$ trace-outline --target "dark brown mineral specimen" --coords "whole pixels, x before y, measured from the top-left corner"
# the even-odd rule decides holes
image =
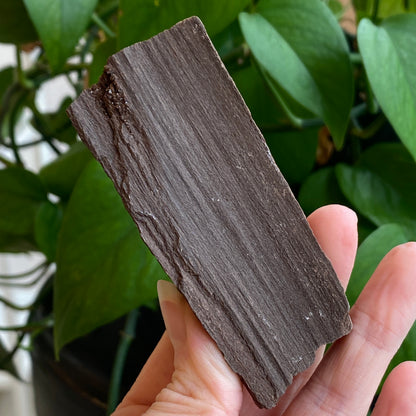
[[[195,313],[221,350],[232,369],[239,374],[260,406],[272,408],[297,374],[312,365],[316,348],[350,332],[349,305],[330,263],[319,247],[298,204],[272,157],[242,98],[222,63],[198,18],[189,18],[149,40],[129,47],[110,57],[99,83],[83,93],[71,106],[68,112],[81,137],[112,179],[144,240],[178,288],[184,295]]]

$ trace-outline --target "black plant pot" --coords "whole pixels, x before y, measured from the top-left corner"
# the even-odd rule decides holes
[[[106,415],[107,399],[113,362],[126,318],[121,318],[92,332],[88,335],[73,342],[61,350],[59,362],[55,360],[53,348],[53,338],[52,331],[45,331],[35,338],[32,352],[33,382],[35,397],[35,404],[38,416],[102,416]],[[123,396],[128,390],[160,338],[164,330],[163,320],[159,309],[153,310],[142,306],[136,330],[136,337],[130,347],[126,362],[121,388]],[[43,316],[52,308],[50,295],[35,313],[35,319]]]

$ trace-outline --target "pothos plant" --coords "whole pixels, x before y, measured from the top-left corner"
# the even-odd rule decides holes
[[[12,357],[24,337],[48,325],[53,325],[56,354],[67,343],[143,305],[154,303],[156,297],[155,282],[166,276],[144,244],[109,180],[76,135],[65,113],[66,107],[81,90],[97,81],[108,56],[126,46],[148,38],[191,15],[199,15],[222,59],[247,103],[277,162],[306,214],[325,204],[340,203],[350,206],[358,212],[360,245],[347,296],[352,304],[380,260],[394,245],[416,239],[416,13],[416,0],[357,0],[347,7],[336,0],[237,0],[201,2],[186,0],[4,0],[0,6],[0,42],[15,44],[17,65],[0,71],[0,165],[0,249],[2,253],[41,252],[45,257],[37,272],[43,277],[55,265],[53,314],[45,321],[28,323],[22,327],[1,329],[19,333],[17,347],[10,351],[0,344],[0,367],[13,372]],[[66,77],[73,89],[72,96],[64,97],[57,111],[45,114],[38,108],[36,96],[43,83],[61,76]],[[55,159],[34,173],[25,167],[22,150],[41,145],[49,146],[56,155]],[[416,357],[416,328],[413,328],[392,364]],[[32,141],[21,142],[17,127],[22,114],[30,114],[30,122],[36,131]],[[354,6],[357,16],[356,33],[346,33],[342,28],[345,10]],[[22,68],[21,53],[35,49],[35,57],[30,68]],[[15,282],[23,277],[1,275],[0,283]],[[10,307],[15,306],[5,298],[0,299]]]

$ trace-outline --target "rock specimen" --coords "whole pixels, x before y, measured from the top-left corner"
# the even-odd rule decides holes
[[[178,288],[184,295],[195,313],[219,347],[232,369],[239,374],[259,405],[269,408],[275,405],[295,375],[311,366],[316,348],[347,334],[351,328],[348,303],[333,269],[317,243],[301,210],[273,159],[241,96],[223,65],[198,18],[189,18],[149,40],[129,47],[110,57],[99,83],[83,93],[71,106],[68,112],[81,137],[112,179],[144,240]]]

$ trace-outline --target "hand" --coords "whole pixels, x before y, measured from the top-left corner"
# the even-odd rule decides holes
[[[280,400],[276,408],[268,410],[258,409],[239,379],[226,364],[221,353],[196,318],[182,295],[169,282],[159,282],[158,288],[162,311],[167,329],[132,388],[112,416],[164,415],[253,416],[365,416],[387,366],[411,327],[416,317],[416,243],[408,243],[395,248],[383,259],[351,311],[351,316],[354,326],[351,333],[334,343],[324,356],[324,346],[317,352],[315,362],[309,369],[295,377],[294,381]],[[313,213],[308,220],[318,241],[332,263],[342,285],[346,287],[354,262],[357,245],[356,215],[345,207],[333,205],[321,208]],[[372,416],[410,416],[416,414],[416,362],[406,362],[398,366],[386,380]]]

